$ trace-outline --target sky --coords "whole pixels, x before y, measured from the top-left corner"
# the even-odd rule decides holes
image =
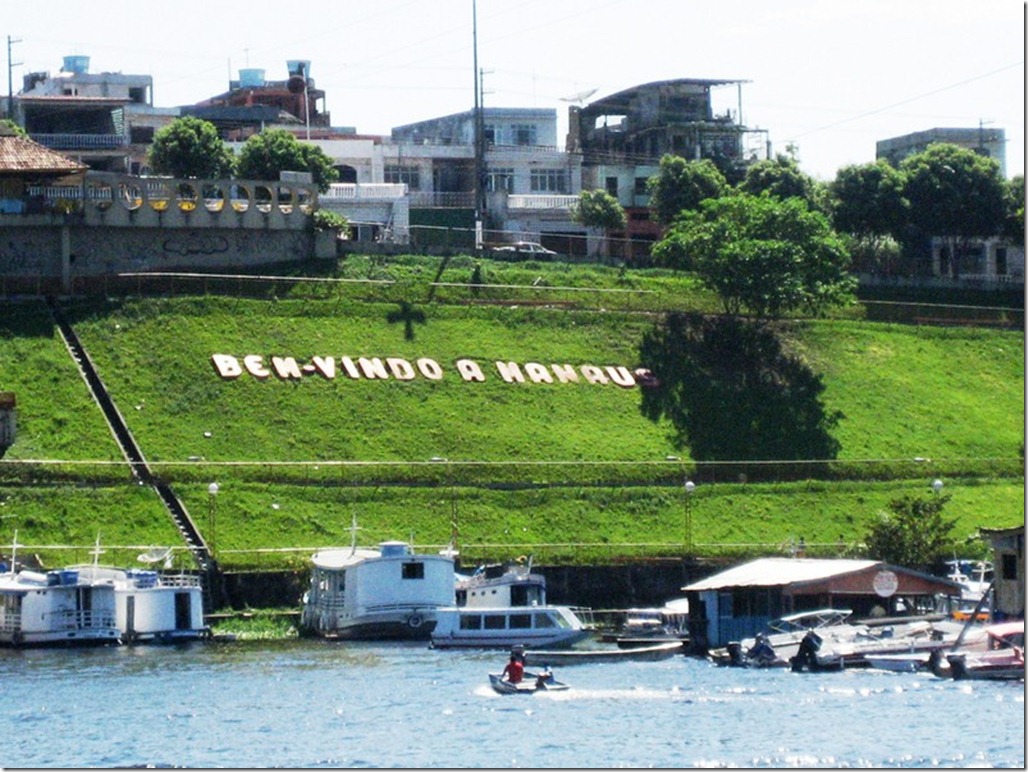
[[[45,11],[24,0],[0,0],[0,31],[15,94],[27,72],[58,72],[66,55],[89,56],[89,71],[153,76],[156,107],[187,105],[224,92],[243,68],[263,69],[267,80],[286,80],[288,59],[310,60],[310,77],[322,91],[334,126],[354,127],[360,134],[389,134],[392,127],[469,110],[474,106],[476,55],[485,107],[543,107],[557,110],[559,140],[563,146],[569,105],[591,101],[636,85],[680,78],[740,80],[744,84],[714,89],[715,111],[740,111],[744,125],[764,131],[774,154],[793,147],[803,172],[830,181],[843,166],[874,162],[876,141],[937,127],[1004,129],[1006,136],[1006,177],[1024,173],[1025,4],[1011,0],[712,0],[321,0],[276,5],[183,0],[169,4],[106,0],[101,4],[58,2]]]

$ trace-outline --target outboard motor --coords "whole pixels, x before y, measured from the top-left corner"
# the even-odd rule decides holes
[[[731,666],[740,667],[745,665],[741,643],[736,641],[733,641],[728,643],[726,647],[729,658],[729,665]]]

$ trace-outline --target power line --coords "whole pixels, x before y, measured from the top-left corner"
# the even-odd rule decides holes
[[[794,135],[786,141],[792,141],[804,136],[833,128],[844,124],[887,111],[900,106],[947,91],[954,88],[986,78],[1016,67],[1023,67],[1024,61],[1022,61],[1007,65],[998,69],[988,72],[927,92],[872,110]]]

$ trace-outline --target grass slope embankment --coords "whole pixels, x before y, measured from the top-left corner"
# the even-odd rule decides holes
[[[961,540],[977,529],[1023,523],[1024,332],[877,324],[848,319],[797,322],[782,326],[784,345],[823,377],[825,408],[842,416],[833,433],[841,446],[830,481],[739,484],[735,468],[721,466],[702,476],[666,422],[654,423],[640,413],[640,389],[583,383],[506,383],[496,374],[495,361],[637,366],[641,337],[659,321],[655,306],[696,290],[678,277],[610,269],[524,266],[490,268],[500,283],[527,285],[543,276],[548,285],[646,286],[653,294],[603,297],[604,312],[570,292],[544,306],[524,303],[533,290],[488,290],[494,304],[465,288],[443,287],[432,304],[423,302],[433,275],[421,261],[400,261],[397,273],[381,262],[365,261],[359,274],[399,278],[391,288],[348,287],[301,298],[302,288],[290,284],[291,298],[191,297],[66,304],[66,312],[147,459],[170,481],[226,567],[302,567],[314,547],[348,542],[351,517],[358,517],[361,543],[411,537],[420,544],[443,545],[456,525],[466,558],[483,559],[535,552],[541,560],[599,562],[685,552],[691,514],[694,551],[704,554],[780,552],[798,538],[825,554],[851,554],[871,519],[895,497],[926,492],[931,478],[942,476]],[[126,470],[104,464],[31,465],[21,459],[110,460],[120,456],[40,303],[3,318],[0,356],[20,366],[4,373],[0,388],[18,393],[19,436],[3,462],[3,502],[21,544],[91,544],[99,531],[108,545],[168,544],[175,534],[155,499],[124,494]],[[242,357],[364,357],[430,358],[441,366],[442,378],[387,379],[219,377],[210,360],[213,353]],[[407,337],[397,299],[407,299],[426,316]],[[455,371],[459,359],[478,361],[487,379],[468,383]],[[680,485],[687,473],[702,482],[688,502]],[[215,479],[221,487],[215,501],[206,488]]]

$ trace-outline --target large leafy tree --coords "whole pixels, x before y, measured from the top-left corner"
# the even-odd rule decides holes
[[[875,163],[845,166],[838,171],[836,177],[828,186],[829,200],[833,225],[838,232],[847,234],[853,239],[852,252],[855,264],[859,262],[861,269],[877,271],[898,256],[897,240],[903,235],[907,222],[909,205],[903,195],[904,178],[900,172],[882,158]]]
[[[1001,232],[1007,210],[1006,186],[995,160],[950,143],[934,143],[922,152],[909,156],[900,163],[900,170],[905,176],[904,196],[910,201],[910,221],[924,237],[941,237],[946,241],[951,262],[950,271],[955,278],[961,274],[961,250],[971,239],[993,237]]]
[[[748,168],[742,181],[738,186],[739,191],[753,195],[765,193],[780,199],[799,198],[805,201],[812,209],[826,209],[825,192],[819,183],[800,169],[798,162],[792,155],[779,154],[773,159],[766,159],[755,163]]]
[[[649,207],[656,221],[665,226],[673,222],[681,212],[695,210],[703,200],[723,195],[729,187],[723,174],[711,160],[688,161],[682,157],[666,154],[660,159],[660,172],[646,182],[650,199]]]
[[[774,318],[795,310],[817,314],[829,307],[851,301],[856,279],[847,272],[850,254],[823,214],[811,210],[798,197],[780,200],[770,195],[755,196],[741,193],[703,202],[699,212],[686,212],[672,225],[664,239],[654,245],[654,256],[660,262],[671,267],[690,267],[703,283],[718,294],[727,313],[738,314],[745,310],[761,318]]]
[[[1025,240],[1025,180],[1023,175],[1017,175],[1008,181],[1006,193],[1006,204],[1007,208],[1003,228],[1003,234],[1005,238],[1014,243],[1023,244]]]
[[[573,206],[570,215],[572,221],[587,227],[599,228],[605,231],[614,230],[623,230],[627,224],[627,217],[623,208],[614,196],[604,190],[587,190],[580,193],[578,202]],[[604,251],[606,251],[607,240],[604,238]]]
[[[897,565],[928,571],[932,570],[952,552],[954,546],[953,531],[956,521],[943,517],[943,510],[950,497],[946,495],[935,495],[931,497],[914,497],[908,495],[890,502],[888,511],[881,512],[871,524],[864,540],[869,557]]]
[[[148,162],[154,172],[179,178],[219,179],[231,176],[234,160],[231,152],[222,141],[214,124],[191,116],[185,116],[174,121],[156,132],[149,151]]]
[[[247,139],[240,152],[236,167],[237,176],[244,179],[263,180],[278,180],[282,171],[310,172],[315,185],[323,193],[338,177],[338,171],[333,167],[331,158],[315,145],[300,142],[293,134],[283,129],[269,129]]]

